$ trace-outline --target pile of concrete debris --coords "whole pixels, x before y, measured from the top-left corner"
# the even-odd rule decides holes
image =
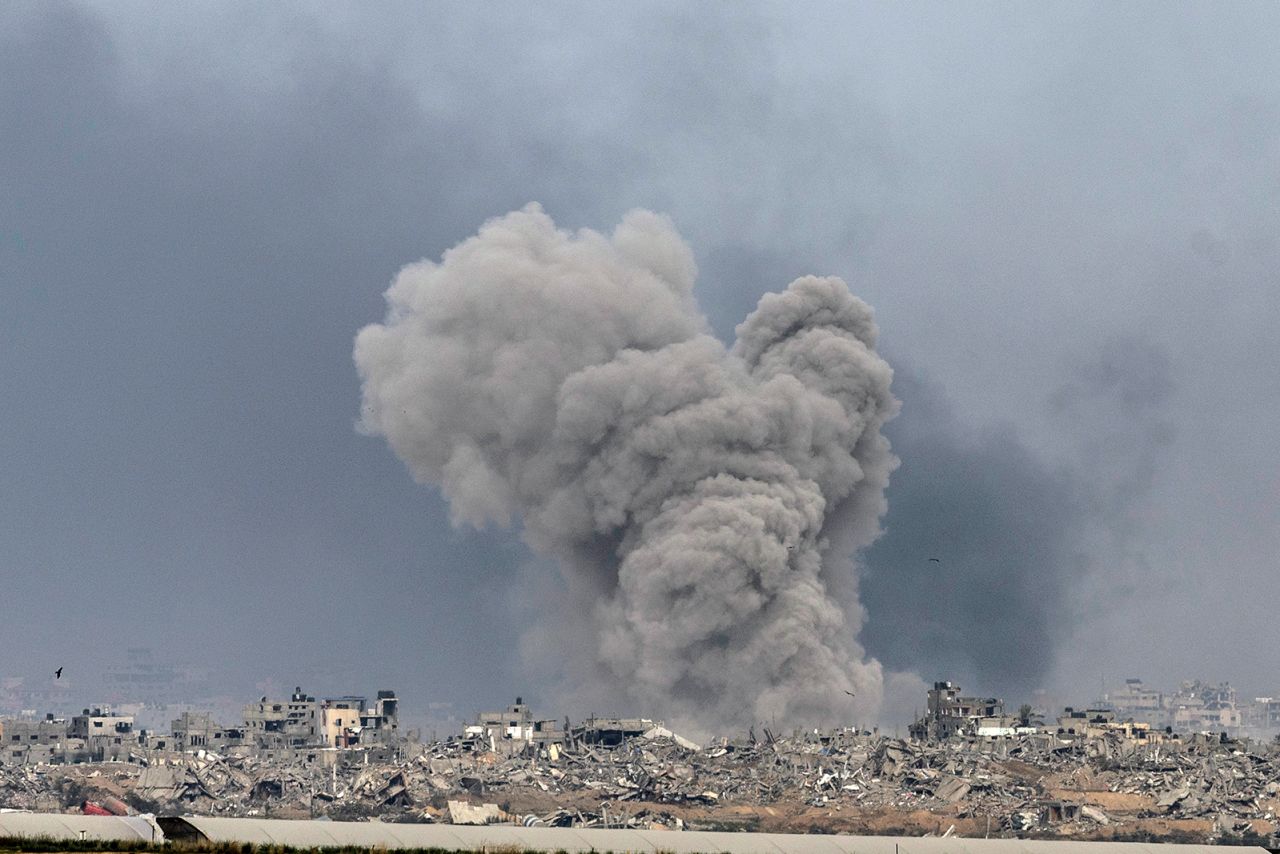
[[[680,808],[796,804],[832,809],[929,810],[957,818],[997,816],[996,831],[1023,833],[1048,824],[1075,823],[1098,826],[1126,820],[1109,813],[1088,792],[1140,794],[1146,806],[1132,815],[1211,818],[1232,833],[1273,819],[1280,790],[1280,755],[1276,747],[1201,738],[1178,744],[1137,745],[1111,737],[1065,741],[1045,735],[988,741],[912,742],[854,730],[721,740],[704,748],[659,727],[612,748],[585,744],[509,745],[505,755],[486,742],[456,740],[420,745],[397,761],[371,762],[358,751],[324,751],[315,761],[284,763],[261,758],[200,752],[145,765],[119,763],[95,766],[0,766],[0,806],[39,809],[71,807],[92,796],[120,798],[143,811],[242,816],[315,816],[465,823],[518,822],[559,826],[684,826]]]
[[[1210,817],[1233,816],[1241,820],[1275,818],[1270,806],[1280,795],[1280,765],[1275,754],[1263,755],[1238,749],[1217,751],[1201,749],[1182,752],[1154,751],[1140,761],[1123,766],[1111,791],[1155,795],[1155,805],[1150,813],[1191,817]]]

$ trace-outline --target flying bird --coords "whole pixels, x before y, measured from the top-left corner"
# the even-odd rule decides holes
[[[851,691],[845,690],[844,693],[845,693],[851,697],[856,697],[855,693]]]
[[[940,559],[936,558],[929,558],[927,562],[940,563]]]
[[[55,679],[60,679],[63,668],[63,667],[60,666],[55,672]]]

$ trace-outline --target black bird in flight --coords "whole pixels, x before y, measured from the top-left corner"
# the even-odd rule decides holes
[[[855,693],[847,690],[843,691],[851,697],[856,697]]]
[[[56,679],[60,679],[61,674],[63,669],[64,668],[60,666],[55,672],[55,677]]]
[[[929,558],[927,562],[940,563],[940,559],[936,558]]]

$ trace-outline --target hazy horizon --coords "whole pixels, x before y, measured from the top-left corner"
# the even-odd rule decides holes
[[[855,641],[887,671],[955,681],[981,695],[1086,701],[1131,676],[1170,689],[1183,679],[1229,680],[1246,696],[1280,693],[1270,603],[1280,600],[1280,461],[1265,425],[1279,420],[1280,308],[1280,58],[1271,43],[1280,9],[1267,3],[1081,4],[1058,8],[1008,4],[496,4],[183,4],[26,2],[0,5],[0,388],[7,403],[1,434],[0,676],[52,682],[53,669],[86,693],[131,647],[211,673],[217,692],[254,699],[261,684],[324,694],[396,689],[407,711],[442,703],[464,717],[522,695],[545,714],[665,714],[662,709],[557,708],[537,645],[547,566],[521,540],[521,527],[456,528],[437,488],[418,484],[382,439],[360,433],[361,382],[351,355],[357,330],[385,319],[384,292],[405,265],[441,256],[491,220],[536,201],[561,228],[608,232],[637,207],[670,217],[698,267],[691,295],[714,335],[727,345],[760,298],[804,275],[838,276],[873,309],[901,412],[884,430],[902,465],[890,476],[882,536],[858,556],[863,625]],[[901,719],[919,684],[886,687],[885,719]]]

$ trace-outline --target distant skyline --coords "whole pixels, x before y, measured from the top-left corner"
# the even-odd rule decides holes
[[[268,677],[240,692],[215,675],[200,670],[196,675],[197,690],[166,702],[154,702],[158,693],[145,691],[129,692],[90,683],[47,685],[42,693],[50,702],[37,702],[34,708],[20,708],[9,701],[16,692],[31,686],[41,692],[40,678],[30,679],[12,674],[0,674],[0,716],[29,712],[41,717],[48,713],[70,716],[86,708],[110,708],[135,714],[138,727],[165,732],[179,708],[213,711],[216,721],[229,726],[242,719],[244,708],[263,696],[272,699],[287,699],[297,686],[309,695],[324,698],[355,696],[373,697],[378,690],[396,690],[394,686],[368,686],[358,682],[333,682],[333,676],[318,672],[296,673],[291,681]],[[1097,685],[1094,692],[1071,696],[1040,693],[999,697],[1011,715],[1025,702],[1051,716],[1059,713],[1066,707],[1083,708],[1111,705],[1113,699],[1124,696],[1127,681],[1137,678],[1144,688],[1172,697],[1185,687],[1198,681],[1213,687],[1222,682],[1211,674],[1191,675],[1166,684],[1154,683],[1133,674]],[[423,731],[423,737],[445,737],[483,713],[509,705],[518,695],[511,695],[490,706],[466,706],[444,701],[432,701],[419,706],[400,706],[400,718],[406,727]],[[923,691],[912,708],[880,721],[880,726],[903,731],[919,714],[926,698]],[[1239,707],[1280,695],[1280,691],[1256,691],[1247,686],[1233,684]],[[559,719],[564,716],[563,708],[552,702],[538,702],[531,707],[536,716]],[[196,673],[183,662],[166,661],[144,649],[136,652],[151,653],[151,664]],[[980,685],[959,684],[965,695],[990,696]],[[598,712],[584,711],[576,717],[583,718]],[[336,686],[329,690],[319,690],[316,686]],[[631,709],[619,708],[618,713],[630,713]],[[141,704],[142,712],[132,711]],[[24,683],[19,689],[13,682]]]
[[[16,2],[0,5],[0,525],[0,675],[37,679],[61,665],[76,686],[135,646],[215,671],[235,695],[265,679],[327,673],[308,691],[394,687],[408,708],[450,702],[465,715],[516,696],[550,708],[545,666],[529,660],[535,558],[513,530],[454,529],[440,494],[416,483],[383,441],[357,432],[361,389],[351,354],[356,330],[384,319],[383,292],[404,264],[439,256],[492,218],[538,201],[562,227],[609,230],[633,207],[668,214],[698,263],[694,299],[722,341],[763,296],[806,274],[839,275],[874,309],[902,411],[885,429],[902,464],[890,481],[883,537],[861,555],[862,645],[888,669],[1006,697],[1093,694],[1100,680],[1222,678],[1247,691],[1280,691],[1273,603],[1280,600],[1280,463],[1270,426],[1280,420],[1280,287],[1280,57],[1272,43],[1280,15],[1275,4],[1143,3],[1048,7],[994,4],[467,4]],[[920,683],[903,677],[883,708],[887,719],[908,715]]]

